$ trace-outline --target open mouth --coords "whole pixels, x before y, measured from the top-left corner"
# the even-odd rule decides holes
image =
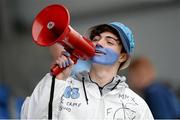
[[[96,55],[106,55],[106,53],[102,51],[98,50],[95,50]]]

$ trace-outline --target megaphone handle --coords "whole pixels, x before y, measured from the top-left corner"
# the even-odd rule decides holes
[[[64,68],[60,68],[58,64],[55,64],[51,69],[51,74],[54,76],[58,75],[60,73],[64,70],[66,69],[66,67]],[[78,58],[76,56],[72,55],[69,57],[73,60],[74,64],[77,62]]]

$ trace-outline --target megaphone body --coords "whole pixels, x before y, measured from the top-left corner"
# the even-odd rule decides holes
[[[95,52],[95,48],[92,42],[86,38],[81,35],[77,32],[69,25],[70,19],[69,13],[67,9],[64,6],[60,5],[50,5],[42,10],[36,17],[33,23],[32,29],[32,33],[33,39],[35,43],[41,46],[50,46],[56,43],[60,43],[64,48],[67,52],[69,52],[71,56],[70,56],[72,60],[76,63],[77,59],[81,58],[79,59],[87,60],[94,56]],[[51,70],[51,74],[56,76],[58,74],[62,71],[64,70],[59,67],[60,66],[55,65]]]

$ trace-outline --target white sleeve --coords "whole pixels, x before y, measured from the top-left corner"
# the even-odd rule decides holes
[[[28,109],[29,104],[28,106],[29,102],[29,99],[31,98],[27,97],[24,102],[21,109],[21,117],[19,118],[24,119],[28,118],[27,117]]]
[[[48,114],[48,105],[50,93],[52,78],[52,77],[49,73],[47,74],[46,74],[44,78],[40,81],[34,90],[31,96],[26,98],[25,102],[24,102],[22,107],[21,110],[21,119],[30,119],[37,118],[41,119],[46,118],[47,120]],[[62,96],[64,90],[66,85],[66,81],[62,80],[59,80],[55,79],[55,86],[54,95],[54,99],[56,99],[60,96]]]
[[[141,120],[154,120],[153,116],[147,104],[144,102],[143,112],[142,110],[143,115],[141,116]]]

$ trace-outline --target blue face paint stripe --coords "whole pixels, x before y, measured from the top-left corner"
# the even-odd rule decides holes
[[[94,63],[106,65],[111,65],[115,63],[118,59],[119,58],[119,54],[112,49],[111,48],[107,48],[99,47],[97,44],[96,46],[96,50],[100,51],[106,54],[95,55],[92,59],[93,64]]]

